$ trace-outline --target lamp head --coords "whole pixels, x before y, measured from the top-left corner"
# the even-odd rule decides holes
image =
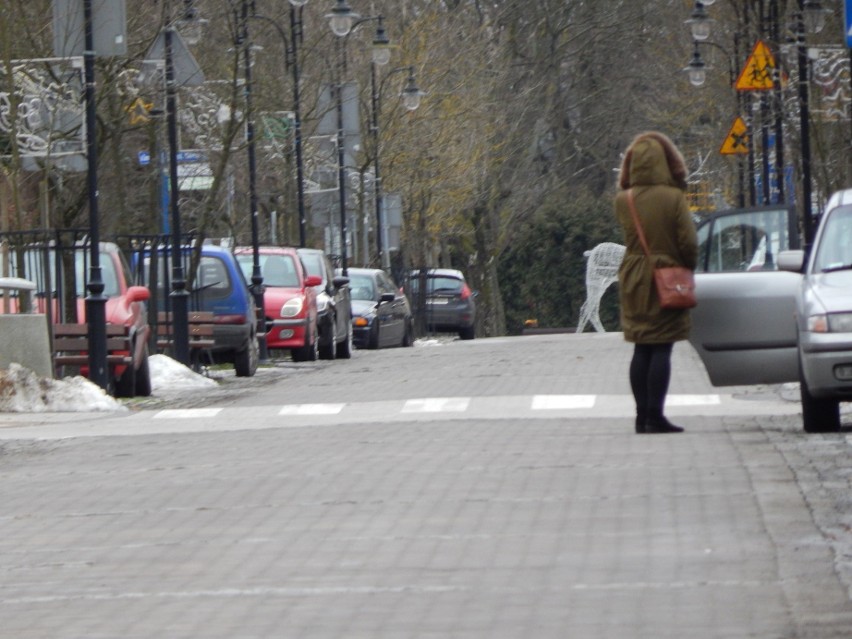
[[[181,18],[176,21],[175,25],[186,43],[189,45],[196,45],[201,41],[204,30],[208,24],[208,20],[201,18],[198,11],[194,5],[194,0],[185,0],[184,7]]]
[[[383,66],[389,62],[391,54],[391,48],[390,41],[383,26],[383,18],[380,16],[378,20],[378,24],[375,36],[373,41],[372,60],[376,65]]]
[[[355,22],[360,17],[351,8],[345,0],[337,0],[337,3],[330,14],[326,16],[329,20],[329,23],[333,33],[339,37],[343,37],[349,34]]]
[[[689,20],[684,21],[690,28],[692,36],[694,40],[702,41],[708,39],[710,34],[710,28],[713,21],[708,15],[704,8],[705,4],[698,0],[696,0],[694,9]]]
[[[419,107],[423,93],[416,84],[413,68],[410,71],[408,81],[406,86],[402,93],[403,104],[407,110],[411,111],[415,110]]]
[[[695,44],[693,56],[688,65],[684,69],[688,76],[690,82],[693,86],[698,87],[702,86],[705,82],[706,78],[706,66],[701,57],[697,41]]]
[[[817,0],[805,0],[802,8],[803,20],[806,32],[811,34],[815,34],[821,32],[825,26],[827,10],[822,8],[821,3]]]

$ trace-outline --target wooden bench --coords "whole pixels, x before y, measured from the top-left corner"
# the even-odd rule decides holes
[[[191,368],[196,371],[200,370],[204,353],[215,345],[214,334],[215,319],[213,312],[195,311],[188,311],[187,315],[188,327],[188,345],[190,350]],[[173,349],[174,336],[172,318],[172,314],[168,312],[159,312],[157,316],[156,343],[158,351]],[[212,363],[212,355],[207,351],[207,360]]]
[[[215,345],[214,337],[214,316],[213,312],[193,311],[187,311],[189,345],[191,349],[198,349],[211,348]],[[172,314],[167,312],[159,312],[157,318],[157,348],[170,348],[173,344],[173,333]]]
[[[87,324],[69,323],[59,323],[52,326],[54,363],[55,367],[66,366],[85,366],[89,364],[89,328]],[[110,368],[120,365],[132,365],[132,357],[130,353],[130,344],[128,327],[123,325],[106,324],[106,337],[107,363]]]

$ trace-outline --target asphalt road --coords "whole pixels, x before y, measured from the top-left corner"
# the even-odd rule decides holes
[[[713,389],[690,347],[678,344],[668,415],[688,430],[682,435],[635,436],[626,372],[631,349],[615,333],[448,341],[384,351],[356,351],[351,360],[297,364],[277,361],[251,380],[226,377],[216,390],[169,391],[117,414],[0,415],[0,638],[16,638],[447,638],[686,637],[847,638],[852,636],[852,507],[849,500],[852,463],[848,433],[804,435],[793,390],[766,387]]]

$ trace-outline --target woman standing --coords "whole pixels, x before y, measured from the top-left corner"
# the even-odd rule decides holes
[[[619,272],[621,322],[625,340],[635,344],[629,371],[630,384],[636,403],[636,433],[666,433],[683,432],[682,428],[669,423],[663,412],[671,374],[671,355],[674,342],[688,338],[691,324],[688,310],[661,309],[653,280],[653,267],[681,265],[694,270],[697,259],[697,244],[695,227],[685,197],[687,169],[683,157],[672,141],[662,133],[652,131],[639,134],[628,147],[622,163],[619,180],[620,190],[615,199],[615,213],[623,231],[626,250]],[[650,249],[650,260],[646,255],[638,237],[628,200],[628,190],[632,190],[636,210]]]

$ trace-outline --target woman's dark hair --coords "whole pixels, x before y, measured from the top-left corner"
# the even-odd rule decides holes
[[[685,161],[681,153],[669,137],[662,133],[655,131],[648,131],[639,134],[631,143],[626,152],[623,159],[619,177],[619,186],[623,189],[630,189],[630,164],[632,159],[633,149],[638,142],[647,139],[652,139],[656,141],[662,146],[670,172],[677,186],[683,190],[688,189],[686,180],[688,173]]]

